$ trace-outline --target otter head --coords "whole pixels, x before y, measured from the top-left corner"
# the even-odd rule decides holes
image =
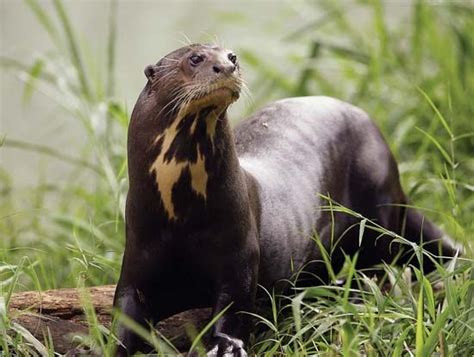
[[[145,101],[154,114],[156,110],[159,115],[153,115],[156,136],[153,141],[152,150],[155,154],[148,173],[154,175],[164,210],[170,221],[178,219],[189,206],[189,200],[206,201],[209,170],[216,154],[218,145],[216,144],[218,121],[223,126],[225,115],[226,108],[239,97],[241,82],[237,57],[233,52],[216,46],[194,44],[179,49],[162,58],[157,64],[148,66],[145,71],[148,81],[145,91],[146,95]],[[185,192],[189,192],[190,198],[182,202],[182,198]],[[180,196],[176,196],[177,186],[181,187]],[[221,150],[226,145],[220,145]],[[142,114],[143,109],[137,112]]]
[[[197,110],[210,105],[225,109],[233,102],[238,99],[242,82],[237,57],[232,51],[213,45],[192,44],[174,51],[164,57],[155,65],[150,65],[145,68],[145,72],[151,92],[161,103],[166,112],[179,112],[184,113]]]

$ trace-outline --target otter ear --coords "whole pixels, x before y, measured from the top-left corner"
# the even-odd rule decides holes
[[[144,69],[144,73],[150,82],[153,82],[157,73],[158,69],[158,66],[154,65],[149,65]]]

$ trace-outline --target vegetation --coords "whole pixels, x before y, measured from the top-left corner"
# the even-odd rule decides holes
[[[281,355],[312,355],[427,356],[431,354],[465,356],[474,355],[474,278],[473,261],[474,221],[474,8],[467,2],[441,2],[436,5],[422,1],[412,3],[410,21],[402,26],[389,26],[383,1],[363,1],[356,5],[368,14],[368,23],[355,25],[350,19],[352,8],[341,3],[325,0],[306,8],[313,19],[282,39],[281,50],[289,65],[286,71],[278,70],[268,58],[257,57],[247,48],[238,49],[245,69],[255,75],[254,100],[257,107],[272,98],[301,95],[323,94],[338,97],[365,109],[374,118],[384,134],[399,163],[403,186],[414,204],[465,247],[465,254],[430,275],[389,266],[380,267],[386,274],[378,281],[354,268],[356,258],[347,260],[344,270],[334,277],[334,284],[299,290],[294,296],[278,298],[268,291],[269,310],[255,317],[259,328],[251,350],[256,354]],[[27,62],[1,57],[1,66],[25,82],[24,96],[26,100],[37,91],[47,93],[66,114],[79,121],[87,133],[87,141],[75,157],[3,135],[0,139],[1,146],[21,148],[70,162],[73,168],[65,185],[39,185],[21,192],[12,189],[13,177],[0,168],[0,288],[0,348],[7,353],[27,354],[48,349],[38,341],[31,342],[25,332],[12,324],[6,312],[12,291],[98,285],[117,282],[124,242],[123,208],[127,188],[125,139],[129,114],[123,104],[113,99],[117,2],[111,1],[108,43],[102,72],[90,68],[62,0],[52,0],[52,10],[48,11],[36,0],[25,0],[55,46],[55,53],[45,53]],[[83,342],[110,354],[113,343],[107,342],[99,323],[91,317],[91,338]],[[308,47],[306,56],[296,55],[284,45],[290,43]],[[169,348],[159,337],[150,334],[147,338],[163,352]],[[360,226],[361,234],[367,229],[384,230],[364,218]],[[329,200],[327,209],[349,211]],[[18,334],[7,335],[8,328],[13,328]],[[347,283],[336,284],[341,279]]]

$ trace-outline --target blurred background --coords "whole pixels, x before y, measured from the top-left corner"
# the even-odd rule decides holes
[[[17,289],[48,288],[75,286],[81,281],[88,285],[114,283],[118,277],[124,238],[123,210],[127,187],[126,152],[126,133],[128,121],[136,99],[145,83],[143,69],[171,51],[190,42],[214,42],[234,50],[240,59],[244,77],[252,94],[250,99],[244,97],[230,109],[234,123],[271,100],[289,96],[312,95],[335,96],[361,107],[373,117],[385,136],[399,163],[403,186],[414,204],[470,250],[474,231],[474,99],[474,9],[472,1],[328,1],[270,1],[32,0],[0,0],[1,49],[0,54],[1,109],[0,138],[0,281],[3,287],[19,277],[14,272],[22,270]]]

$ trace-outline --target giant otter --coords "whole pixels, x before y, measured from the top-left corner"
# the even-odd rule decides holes
[[[324,195],[418,244],[422,236],[425,249],[439,256],[453,256],[453,248],[443,240],[443,233],[418,212],[406,206],[407,200],[400,185],[397,165],[381,134],[365,112],[347,103],[328,97],[307,97],[283,99],[266,106],[231,131],[226,109],[239,97],[242,82],[237,57],[233,52],[216,46],[195,44],[178,49],[145,69],[147,82],[133,110],[128,135],[128,164],[130,185],[126,208],[126,244],[121,274],[114,300],[115,307],[144,326],[190,308],[212,306],[214,315],[229,307],[213,327],[209,355],[246,356],[244,345],[249,336],[251,325],[249,315],[237,312],[253,310],[257,284],[269,287],[301,270],[316,278],[310,284],[329,279],[316,238],[332,256],[331,264],[335,272],[342,267],[344,254],[359,254],[358,268],[367,267],[382,262],[406,264],[414,254],[387,235],[380,237],[378,232],[366,230],[363,240],[359,241],[358,218],[351,215],[328,212],[319,208],[328,204]],[[132,354],[141,348],[141,340],[123,325],[117,333],[123,344],[117,351],[118,355]],[[422,266],[429,271],[434,265],[430,259],[425,259]]]

